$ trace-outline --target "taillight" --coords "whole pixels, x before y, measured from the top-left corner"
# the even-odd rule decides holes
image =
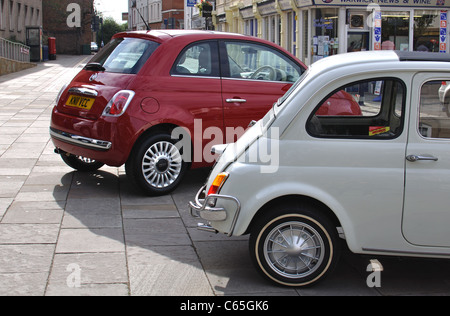
[[[105,116],[119,116],[123,114],[126,110],[133,98],[135,94],[133,91],[127,90],[122,90],[117,93],[108,103],[103,112],[104,117]]]
[[[214,180],[209,190],[207,195],[216,194],[218,194],[223,185],[227,179],[229,175],[228,173],[224,172],[219,174],[218,174]]]
[[[62,95],[65,90],[68,86],[67,82],[66,84],[64,84],[62,88],[60,90],[56,98],[55,103],[56,101],[56,106],[57,106]]]

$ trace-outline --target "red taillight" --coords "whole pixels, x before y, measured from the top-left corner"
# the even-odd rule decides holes
[[[125,90],[117,93],[109,102],[105,108],[103,115],[108,116],[119,116],[123,114],[133,98],[135,94],[133,91]]]
[[[124,112],[123,111],[127,103],[128,99],[128,95],[126,96],[123,94],[119,94],[121,95],[116,96],[111,106],[109,113],[111,115],[119,115]]]

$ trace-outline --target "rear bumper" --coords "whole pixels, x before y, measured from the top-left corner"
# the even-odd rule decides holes
[[[128,158],[137,136],[135,128],[128,123],[131,120],[125,115],[119,118],[100,117],[99,119],[93,120],[74,116],[59,112],[55,107],[52,113],[52,117],[50,127],[50,134],[52,142],[57,149],[74,155],[92,159],[103,163],[110,166],[118,167],[124,164]]]
[[[112,143],[108,141],[99,140],[78,135],[72,134],[65,132],[52,128],[50,128],[50,133],[51,137],[66,143],[97,151],[107,151],[112,148]]]

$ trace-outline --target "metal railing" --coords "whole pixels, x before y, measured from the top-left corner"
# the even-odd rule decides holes
[[[2,38],[0,38],[0,57],[1,57],[21,62],[30,62],[30,47],[19,43],[15,43]]]

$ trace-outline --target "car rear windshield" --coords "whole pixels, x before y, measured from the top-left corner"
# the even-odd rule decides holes
[[[99,63],[104,67],[106,72],[130,74],[137,74],[150,56],[152,55],[159,45],[158,43],[148,40],[133,38],[115,38],[108,43],[89,63]]]

